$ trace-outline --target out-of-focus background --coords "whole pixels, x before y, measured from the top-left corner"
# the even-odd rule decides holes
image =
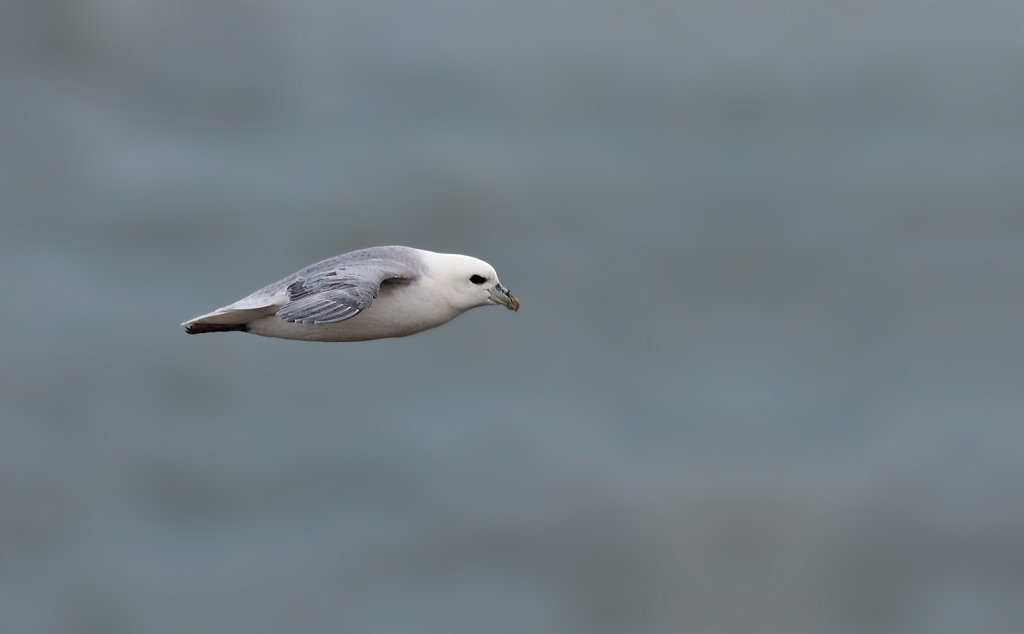
[[[0,630],[5,634],[219,632],[495,633],[1020,633],[1024,623],[1024,4],[1010,2],[510,1],[23,0],[4,3],[0,32],[0,329]],[[411,338],[352,344],[309,344],[234,334],[187,337],[178,325],[323,257],[376,244],[402,244],[487,258],[523,303],[519,313],[484,308]]]

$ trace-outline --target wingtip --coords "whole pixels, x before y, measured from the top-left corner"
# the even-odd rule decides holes
[[[202,323],[190,323],[186,322],[183,326],[185,326],[185,332],[191,335],[213,332],[248,331],[247,324],[224,324]]]

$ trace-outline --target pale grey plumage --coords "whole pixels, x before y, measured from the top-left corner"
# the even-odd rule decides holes
[[[442,324],[470,308],[491,304],[500,304],[517,311],[520,303],[499,282],[493,267],[482,261],[465,255],[436,253],[402,246],[370,247],[337,256],[310,265],[231,304],[183,323],[189,334],[238,330],[263,336],[320,341],[355,341],[408,335]]]
[[[389,259],[378,257],[351,257],[339,256],[323,262],[327,269],[313,272],[319,264],[296,274],[296,279],[286,286],[289,300],[275,315],[282,320],[295,323],[334,323],[353,317],[369,307],[378,294],[382,283],[388,280],[402,279],[408,282],[417,278],[417,271],[411,263],[397,260],[392,252]]]
[[[355,284],[362,287],[377,286],[386,279],[397,277],[411,280],[424,273],[425,266],[417,249],[401,246],[381,246],[362,249],[335,256],[310,265],[283,279],[267,286],[253,294],[261,294],[273,295],[301,280],[329,280],[332,274],[339,279],[352,279]]]

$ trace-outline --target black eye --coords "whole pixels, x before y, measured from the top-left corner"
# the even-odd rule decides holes
[[[483,284],[486,280],[487,279],[479,275],[474,274],[469,278],[472,283],[479,285],[479,284]]]

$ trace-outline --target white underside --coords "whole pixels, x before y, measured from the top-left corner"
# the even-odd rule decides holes
[[[287,301],[287,293],[282,291],[272,296],[258,292],[230,305],[188,321],[185,325],[196,323],[236,325],[245,324],[247,331],[261,336],[300,340],[334,342],[357,341],[410,335],[445,323],[465,311],[451,306],[429,278],[412,284],[385,284],[381,288],[378,296],[366,310],[342,322],[314,324],[286,322],[274,315]]]
[[[312,324],[285,322],[272,313],[247,323],[247,331],[262,336],[302,340],[333,342],[358,341],[382,338],[407,336],[446,323],[462,312],[436,301],[427,301],[426,290],[419,285],[386,285],[368,309],[347,320],[334,323]]]

